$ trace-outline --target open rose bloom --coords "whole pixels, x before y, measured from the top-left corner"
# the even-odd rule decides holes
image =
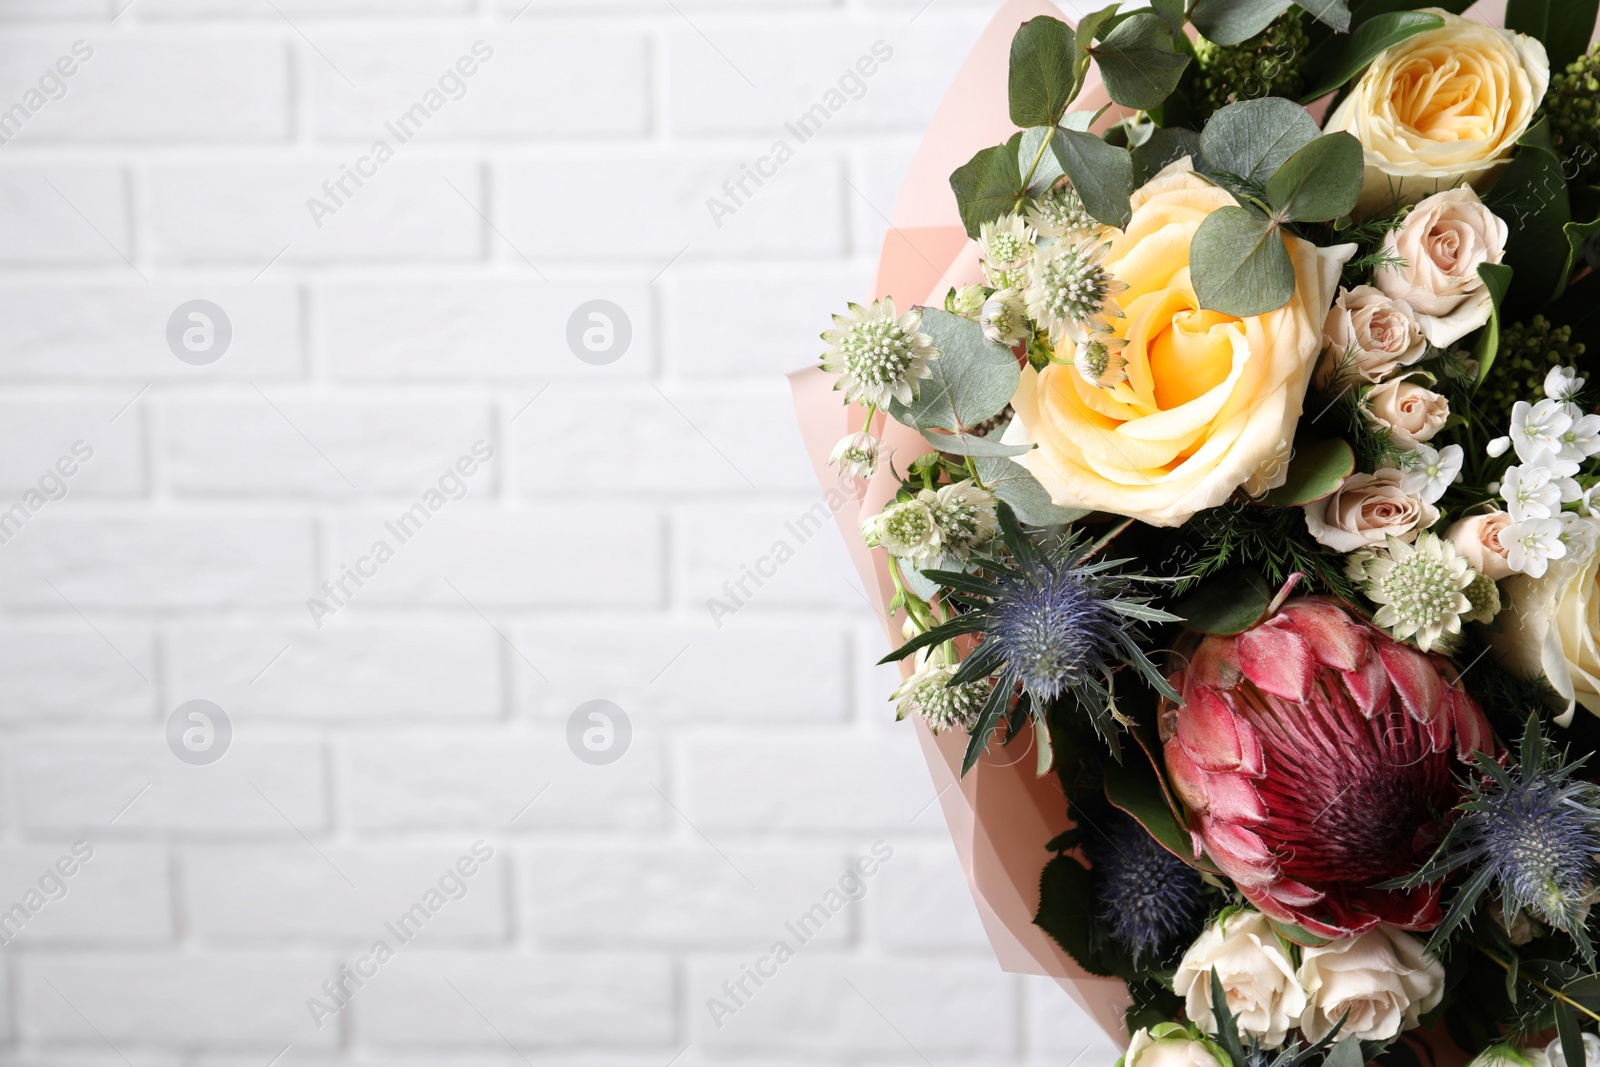
[[[1080,86],[1069,77],[1078,40],[1049,0],[1008,0],[973,47],[913,161],[880,254],[872,301],[833,318],[821,365],[789,377],[807,450],[904,682],[893,706],[915,732],[990,943],[1003,969],[1052,976],[1128,1054],[1123,1067],[1253,1067],[1280,1051],[1314,1067],[1351,1039],[1382,1065],[1411,1053],[1451,1067],[1491,1048],[1543,1050],[1562,998],[1532,976],[1595,970],[1587,919],[1600,887],[1600,785],[1582,761],[1600,732],[1570,730],[1577,707],[1600,711],[1600,437],[1585,307],[1600,300],[1568,238],[1532,257],[1528,225],[1501,205],[1538,159],[1525,143],[1584,78],[1552,79],[1543,39],[1504,29],[1501,9],[1408,12],[1385,37],[1297,7],[1248,26],[1193,3],[1182,17],[1128,5],[1091,23]],[[1323,52],[1371,46],[1345,73],[1340,107],[1294,103],[1322,67],[1248,91],[1227,82],[1238,47],[1255,56],[1306,36]],[[1188,127],[1155,128],[1164,93],[1190,93]],[[1563,185],[1562,219],[1600,227]]]

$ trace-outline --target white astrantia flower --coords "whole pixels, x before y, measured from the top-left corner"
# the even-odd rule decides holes
[[[871,547],[882,547],[892,555],[920,568],[931,565],[942,553],[941,533],[927,502],[919,498],[893,504],[883,512],[864,521],[861,530],[864,541]]]
[[[938,530],[943,551],[959,560],[965,560],[974,548],[992,539],[998,528],[995,499],[987,490],[977,487],[970,479],[941,487],[936,491],[922,490],[917,498],[929,507]]]
[[[948,684],[959,668],[955,665],[919,662],[918,669],[889,698],[896,702],[897,719],[903,719],[912,714],[921,714],[935,734],[950,729],[970,730],[976,722],[979,713],[992,692],[993,683],[985,679],[953,686]]]
[[[991,342],[1012,346],[1026,339],[1033,330],[1027,319],[1027,310],[1022,294],[1014,289],[998,290],[984,302],[979,313],[979,321],[985,335]]]
[[[1365,593],[1379,607],[1372,622],[1399,640],[1410,640],[1425,653],[1461,631],[1462,617],[1474,611],[1466,592],[1477,574],[1451,543],[1425,531],[1411,544],[1389,536],[1386,550],[1366,564]]]
[[[1030,203],[1025,213],[1027,221],[1041,238],[1079,240],[1096,235],[1102,227],[1086,210],[1078,193],[1067,181],[1063,180],[1042,196]]]
[[[865,307],[851,302],[849,315],[834,315],[834,328],[821,334],[830,347],[822,358],[822,369],[838,376],[835,388],[844,392],[846,404],[860,402],[886,408],[894,398],[909,404],[916,398],[916,382],[931,375],[928,364],[939,355],[931,336],[921,331],[921,313],[914,310],[897,316],[893,299],[888,296]]]
[[[1526,401],[1518,401],[1513,405],[1510,434],[1518,459],[1525,463],[1531,462],[1539,452],[1560,453],[1561,438],[1571,426],[1573,419],[1565,403],[1547,398],[1531,404]]]
[[[1111,333],[1111,319],[1121,317],[1122,310],[1113,297],[1127,288],[1126,284],[1115,279],[1101,262],[1110,245],[1093,238],[1076,244],[1061,239],[1036,249],[1031,282],[1027,291],[1028,313],[1038,325],[1048,331],[1054,343],[1066,337],[1081,343],[1097,333]]]
[[[1460,475],[1464,460],[1464,451],[1460,445],[1448,445],[1438,451],[1427,445],[1420,445],[1409,454],[1413,464],[1401,474],[1400,486],[1402,490],[1430,504],[1437,502]]]
[[[1551,399],[1570,403],[1584,387],[1586,379],[1578,376],[1575,367],[1555,366],[1548,372],[1543,384],[1546,396]]]
[[[1083,378],[1092,385],[1104,389],[1127,380],[1127,361],[1123,353],[1126,341],[1108,334],[1098,334],[1078,344],[1074,355],[1074,367]]]
[[[1017,215],[1012,214],[981,224],[978,245],[982,267],[989,284],[994,289],[1021,289],[1027,287],[1029,267],[1034,250],[1034,232],[1025,220]]]
[[[838,467],[842,476],[859,480],[869,479],[876,472],[879,455],[879,441],[870,434],[862,432],[848,435],[840,439],[831,453],[829,463]]]
[[[970,318],[978,316],[984,303],[986,290],[983,286],[973,284],[950,290],[946,300],[946,309],[952,313]]]
[[[1474,571],[1473,579],[1464,592],[1472,606],[1470,611],[1463,616],[1463,622],[1491,623],[1499,613],[1503,605],[1498,585],[1495,581],[1481,572]]]
[[[1510,467],[1506,470],[1499,491],[1507,503],[1507,511],[1515,521],[1520,522],[1532,519],[1548,519],[1561,509],[1561,489],[1554,482],[1549,467],[1528,464]]]
[[[1562,559],[1567,553],[1567,547],[1562,538],[1564,523],[1558,518],[1528,518],[1509,526],[1502,532],[1501,539],[1507,549],[1507,561],[1512,570],[1538,578],[1545,574],[1551,560]]]

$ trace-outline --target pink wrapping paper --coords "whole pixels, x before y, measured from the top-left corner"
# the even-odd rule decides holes
[[[965,778],[959,774],[965,735],[933,735],[919,717],[914,726],[981,920],[1004,971],[1052,976],[1116,1043],[1127,1046],[1122,1015],[1131,1000],[1122,981],[1089,975],[1034,923],[1040,875],[1049,857],[1044,845],[1069,826],[1064,799],[1053,775],[1039,779],[1026,732],[1008,749],[994,746]],[[876,297],[893,296],[900,310],[916,305],[941,306],[947,289],[982,281],[975,245],[966,238],[948,176],[980,150],[1003,142],[1013,131],[1006,98],[1010,42],[1021,23],[1040,15],[1066,18],[1050,0],[1008,0],[980,36],[937,111],[912,164],[883,244],[874,289]],[[903,616],[885,612],[894,592],[884,553],[866,548],[858,531],[863,517],[877,514],[899,489],[898,471],[930,449],[918,433],[878,414],[873,427],[890,459],[867,485],[843,484],[827,459],[838,439],[861,428],[865,410],[843,406],[828,374],[812,367],[789,375],[803,439],[853,560],[891,647],[901,644]],[[1094,67],[1074,109],[1093,111],[1109,101]],[[1469,18],[1501,26],[1505,0],[1486,0],[1466,12]],[[1101,120],[1102,127],[1118,121],[1126,111],[1113,106]],[[1328,102],[1312,107],[1319,120]]]

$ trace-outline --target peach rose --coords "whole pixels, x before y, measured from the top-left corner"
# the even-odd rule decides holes
[[[1440,518],[1435,506],[1400,490],[1401,471],[1390,468],[1371,474],[1359,473],[1349,476],[1340,488],[1330,496],[1304,506],[1307,527],[1317,541],[1336,551],[1348,553],[1360,549],[1384,545],[1390,535],[1407,542],[1414,540],[1417,532],[1430,526]]]
[[[1374,283],[1392,298],[1405,300],[1417,316],[1422,334],[1436,347],[1446,347],[1489,321],[1493,301],[1477,270],[1482,263],[1500,264],[1508,235],[1508,225],[1489,210],[1470,187],[1461,187],[1427,197],[1415,206],[1398,229],[1388,232],[1383,246],[1399,261],[1374,270]]]
[[[1317,380],[1324,388],[1341,379],[1353,377],[1370,382],[1379,382],[1398,369],[1415,363],[1425,355],[1428,347],[1410,307],[1404,300],[1394,300],[1375,287],[1363,285],[1340,291],[1324,324],[1323,332],[1324,354],[1318,367]]]
[[[1200,510],[1220,505],[1247,482],[1257,492],[1282,484],[1287,472],[1282,458],[1294,435],[1309,379],[1321,347],[1322,326],[1343,265],[1354,247],[1320,248],[1293,236],[1283,237],[1296,271],[1296,293],[1287,305],[1264,315],[1241,319],[1200,308],[1189,275],[1189,248],[1198,227],[1211,212],[1235,202],[1229,194],[1197,176],[1186,158],[1166,168],[1132,196],[1132,217],[1125,232],[1112,231],[1104,266],[1129,288],[1117,298],[1126,314],[1113,322],[1115,334],[1126,341],[1127,380],[1102,388],[1089,383],[1072,365],[1053,364],[1038,372],[1026,367],[1013,402],[1017,414],[1005,436],[1006,443],[1032,443],[1038,447],[1019,459],[1061,505],[1113,512],[1161,526],[1179,526]]]
[[[1376,386],[1367,392],[1364,401],[1364,415],[1375,428],[1388,430],[1390,440],[1401,449],[1408,451],[1429,440],[1442,428],[1449,415],[1449,404],[1445,397],[1414,382],[1402,379],[1395,379]]]
[[[1362,142],[1366,166],[1358,213],[1373,213],[1397,201],[1404,204],[1464,182],[1486,189],[1512,154],[1517,141],[1528,128],[1549,84],[1550,69],[1544,45],[1530,37],[1431,8],[1423,10],[1445,19],[1442,28],[1417,34],[1381,52],[1327,122],[1326,132],[1346,131]]]
[[[1502,510],[1462,518],[1449,528],[1446,537],[1468,563],[1481,573],[1494,580],[1505,578],[1514,573],[1508,562],[1506,546],[1501,541],[1502,532],[1513,523],[1511,516]]]

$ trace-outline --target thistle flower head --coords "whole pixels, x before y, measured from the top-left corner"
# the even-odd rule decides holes
[[[950,685],[957,669],[956,665],[924,664],[890,696],[897,704],[897,718],[903,719],[912,714],[921,714],[934,733],[952,729],[971,730],[994,687],[987,679]]]
[[[1022,217],[1013,214],[981,224],[978,242],[981,261],[988,284],[995,289],[1020,289],[1027,285],[1029,264],[1033,251],[1034,231]]]
[[[1399,640],[1410,640],[1426,652],[1461,632],[1461,618],[1475,610],[1466,592],[1476,573],[1451,543],[1424,531],[1411,545],[1389,536],[1386,551],[1365,562],[1364,592],[1379,608],[1372,622]]]
[[[1101,224],[1087,212],[1079,195],[1069,182],[1064,179],[1030,204],[1025,213],[1026,220],[1039,236],[1048,239],[1063,239],[1075,242],[1095,235],[1102,229]]]
[[[893,299],[887,297],[864,307],[851,302],[848,315],[834,315],[834,328],[820,335],[831,346],[822,358],[822,369],[839,376],[835,388],[844,391],[846,403],[862,402],[886,408],[893,398],[909,404],[916,398],[916,382],[929,376],[928,363],[939,355],[930,336],[920,331],[921,314],[914,310],[897,316]]]
[[[1204,886],[1197,872],[1159,844],[1135,819],[1107,804],[1095,804],[1092,813],[1083,805],[1074,805],[1074,813],[1084,830],[1084,850],[1092,865],[1092,890],[1099,917],[1115,942],[1130,954],[1134,967],[1166,964],[1177,950],[1188,946],[1201,931],[1207,912]]]
[[[991,607],[988,641],[1036,700],[1054,701],[1068,689],[1097,674],[1109,673],[1115,647],[1113,635],[1121,620],[1074,569],[1040,565],[1000,579],[1000,593]]]
[[[1095,333],[1111,333],[1111,320],[1123,314],[1113,297],[1127,288],[1126,284],[1115,279],[1102,263],[1109,245],[1094,238],[1077,243],[1060,239],[1035,249],[1032,278],[1026,294],[1030,316],[1057,341],[1064,337],[1081,342]]]

